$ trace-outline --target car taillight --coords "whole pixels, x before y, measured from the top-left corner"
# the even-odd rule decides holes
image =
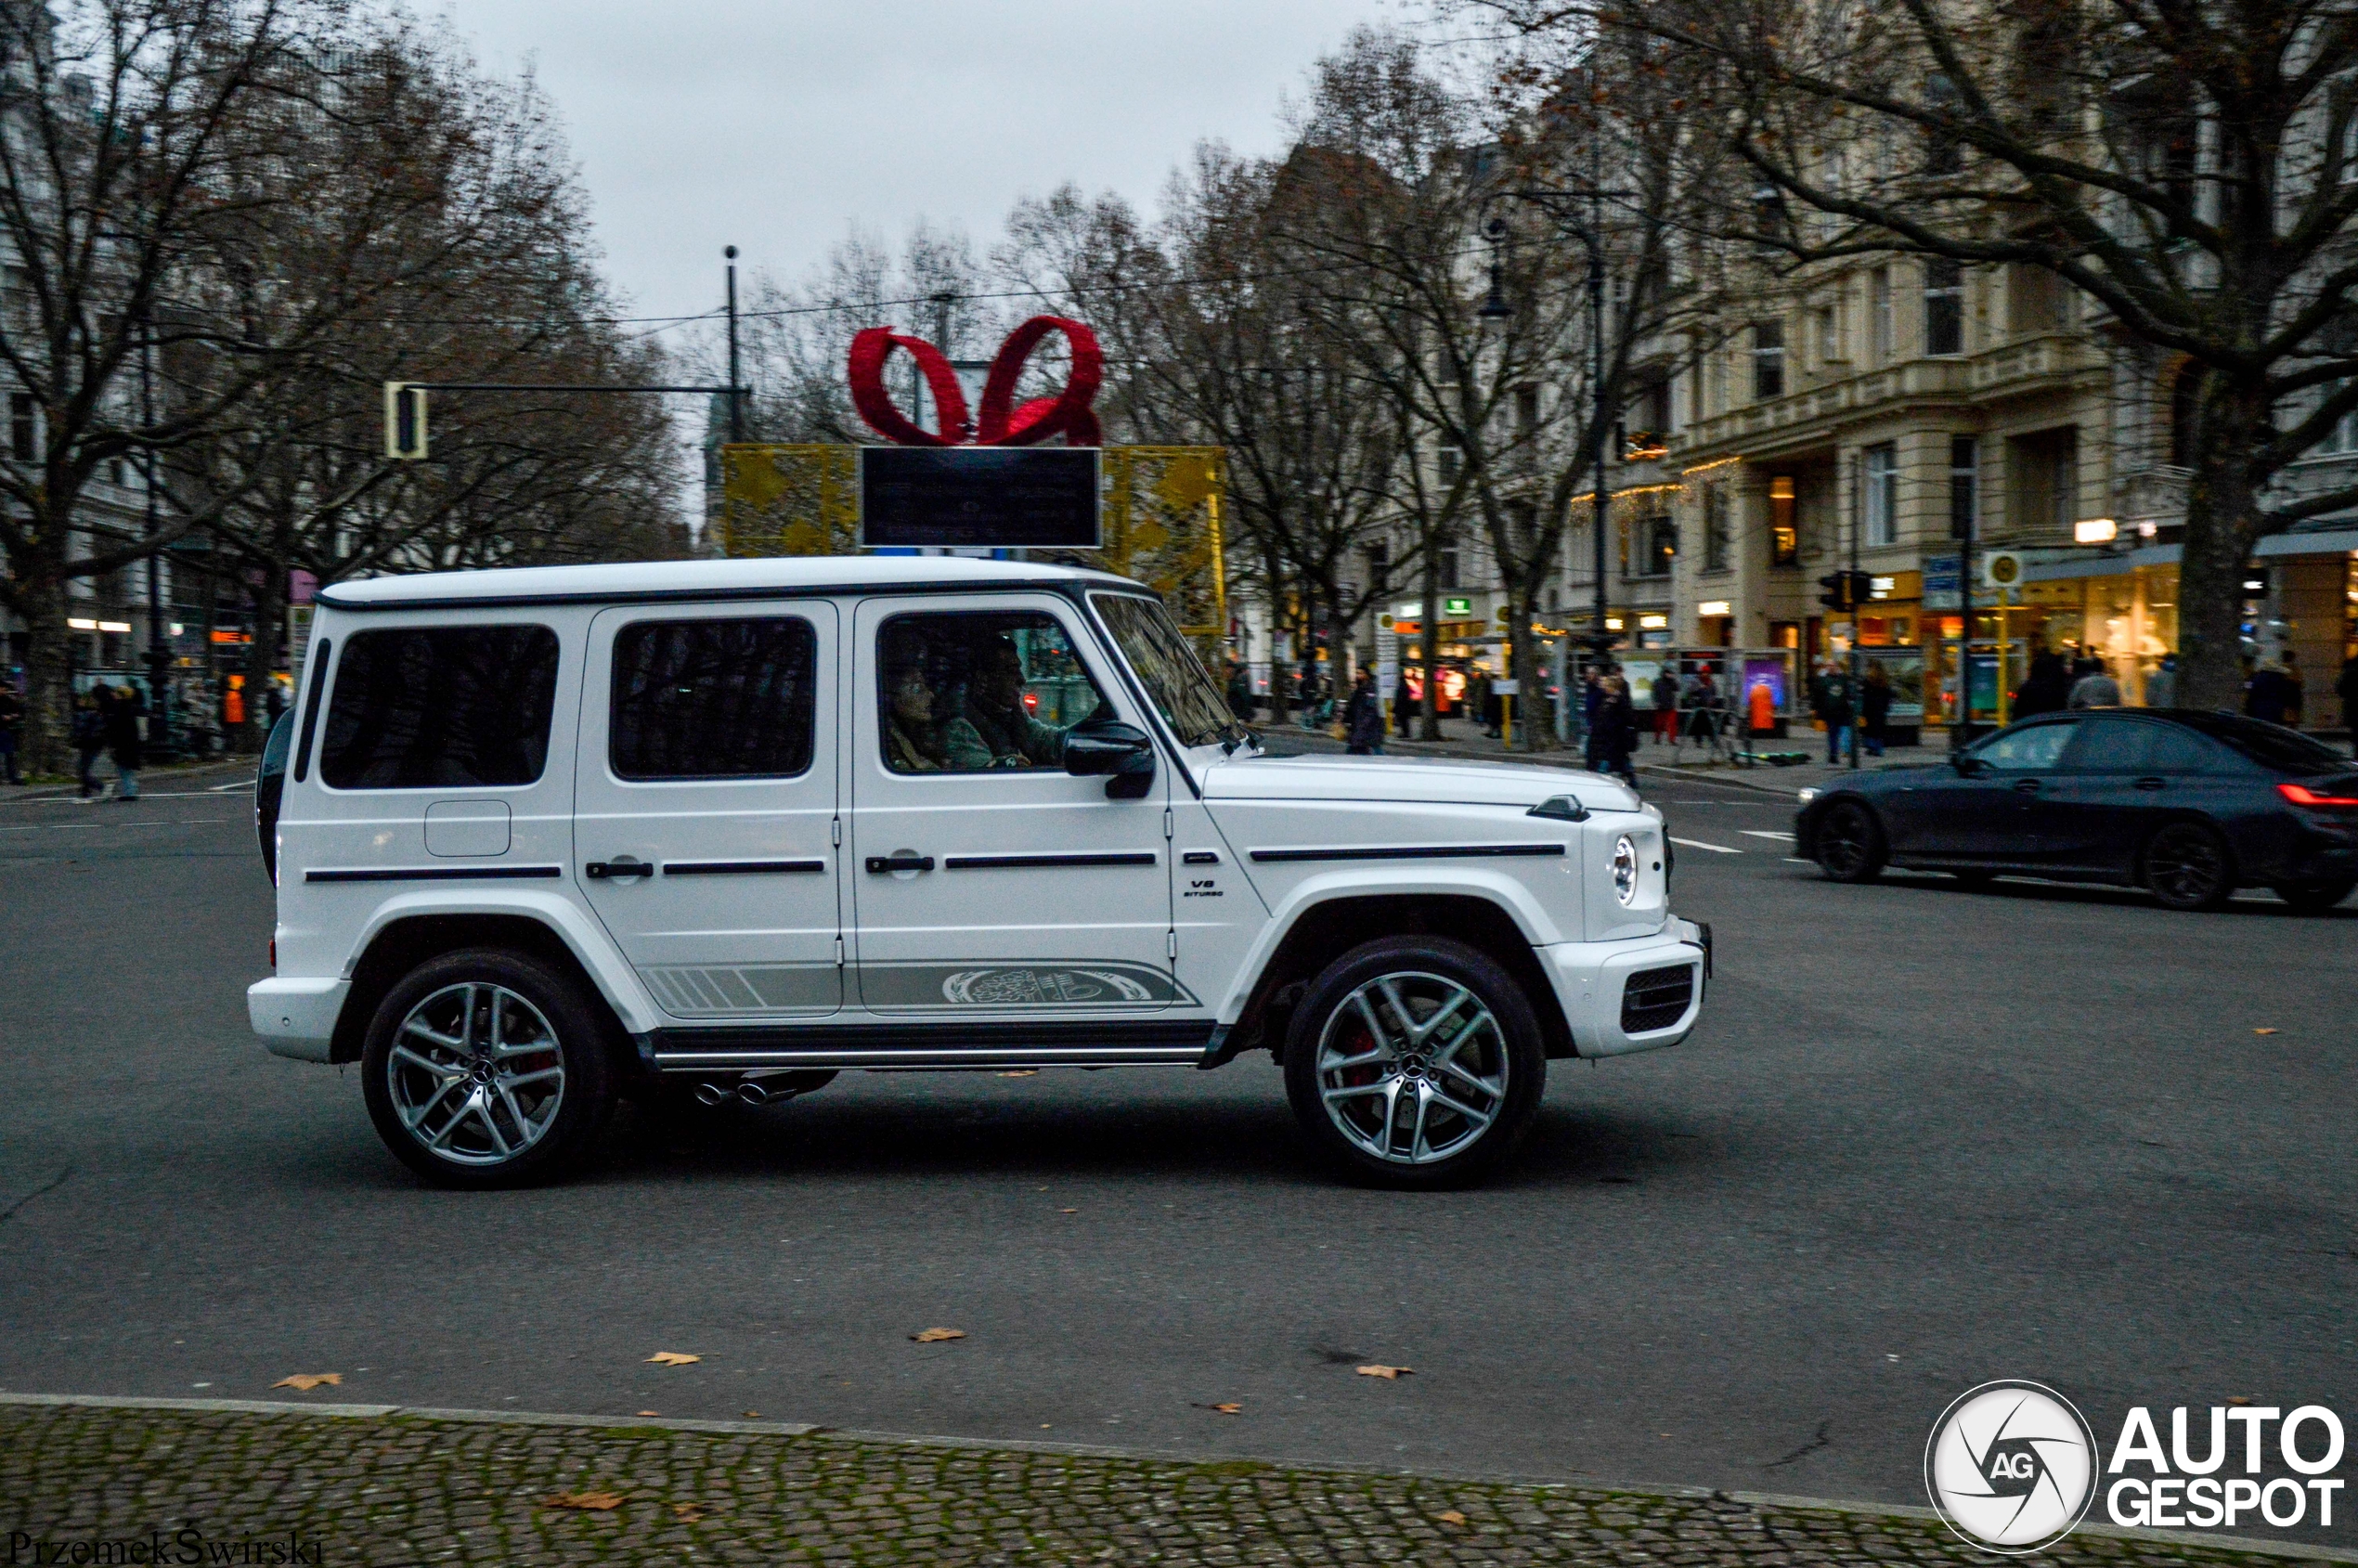
[[[2302,784],[2280,782],[2276,787],[2278,793],[2290,803],[2306,808],[2336,810],[2358,810],[2358,796],[2336,795],[2321,795]]]

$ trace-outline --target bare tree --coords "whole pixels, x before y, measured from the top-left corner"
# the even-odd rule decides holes
[[[1754,175],[1757,199],[1715,216],[1721,234],[1792,262],[1897,250],[1967,264],[2013,264],[2054,273],[2100,307],[2099,330],[2150,351],[2184,478],[2179,700],[2203,707],[2233,704],[2238,688],[2240,578],[2256,541],[2300,520],[2358,504],[2358,486],[2278,494],[2277,480],[2358,407],[2358,344],[2348,297],[2358,269],[2348,230],[2358,213],[2358,18],[2339,0],[2194,6],[2154,0],[1910,0],[1884,7],[1846,0],[1482,0],[1528,32],[1591,41],[1603,30],[1644,33],[1709,71],[1708,97],[1725,144]],[[1829,223],[1797,221],[1796,208],[1828,215]]]

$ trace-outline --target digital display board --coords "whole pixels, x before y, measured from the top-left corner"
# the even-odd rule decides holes
[[[861,450],[861,538],[868,548],[1100,548],[1099,454],[1097,448],[959,447],[869,447]]]

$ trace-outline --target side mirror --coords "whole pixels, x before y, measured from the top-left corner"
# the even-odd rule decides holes
[[[1951,758],[1953,768],[1961,777],[1969,778],[1979,777],[1989,771],[1988,764],[1981,758],[1968,755],[1961,754]]]
[[[1064,770],[1076,776],[1105,776],[1108,780],[1106,792],[1108,798],[1141,798],[1148,792],[1156,774],[1151,738],[1140,728],[1118,720],[1092,720],[1074,727],[1065,737],[1063,751]]]

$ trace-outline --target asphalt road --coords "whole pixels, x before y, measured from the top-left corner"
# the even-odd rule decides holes
[[[1682,840],[1674,906],[1716,925],[1719,970],[1701,1030],[1680,1048],[1603,1064],[1556,1063],[1541,1123],[1509,1178],[1478,1193],[1408,1197],[1337,1186],[1304,1153],[1265,1056],[1212,1074],[1160,1069],[1032,1076],[850,1074],[803,1102],[686,1126],[623,1121],[595,1174],[559,1188],[472,1197],[423,1189],[377,1143],[354,1073],[268,1057],[247,1035],[241,988],[264,972],[270,903],[240,796],[163,783],[139,805],[7,804],[0,830],[0,1390],[262,1399],[289,1373],[341,1372],[327,1398],[412,1405],[810,1420],[846,1428],[1117,1445],[1491,1474],[1707,1485],[1918,1504],[1925,1433],[1954,1395],[1987,1378],[2036,1378],[2076,1399],[2108,1444],[2130,1404],[2358,1405],[2358,1155],[2352,1148],[2358,908],[2305,919],[2260,896],[2215,915],[2170,914],[2129,895],[2007,881],[1976,893],[1928,877],[1840,888],[1787,861],[1788,808],[1736,789],[1649,784]],[[1394,1381],[1354,1375],[1368,1361],[1416,1368]],[[912,1343],[926,1327],[964,1328],[956,1342]],[[679,1369],[646,1363],[659,1350],[703,1357]]]

